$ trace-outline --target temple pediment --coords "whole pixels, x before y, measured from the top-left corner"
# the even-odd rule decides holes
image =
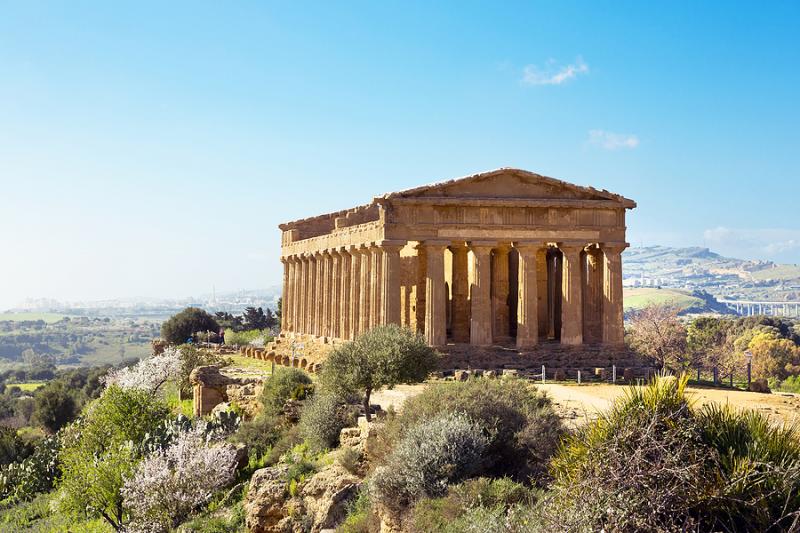
[[[394,200],[417,200],[472,199],[543,200],[568,200],[611,201],[629,208],[636,207],[634,202],[619,195],[589,187],[584,187],[524,170],[509,168],[502,168],[495,170],[388,194],[384,198]]]

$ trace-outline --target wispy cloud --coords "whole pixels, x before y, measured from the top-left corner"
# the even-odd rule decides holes
[[[523,68],[522,84],[533,86],[548,85],[560,85],[578,76],[589,72],[589,65],[579,56],[574,63],[563,66],[559,66],[554,59],[550,59],[542,66],[532,65],[528,65]]]
[[[603,130],[591,130],[589,133],[589,143],[593,145],[599,146],[607,150],[632,149],[637,148],[640,142],[638,136],[631,134],[621,134]]]
[[[800,253],[800,229],[775,228],[753,229],[730,228],[723,226],[704,230],[703,236],[708,246],[722,250],[737,252],[743,255],[753,258],[792,261],[796,261]]]

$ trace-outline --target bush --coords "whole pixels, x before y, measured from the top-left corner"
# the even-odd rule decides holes
[[[780,383],[778,388],[780,391],[793,393],[800,394],[800,375],[793,375],[788,377]]]
[[[171,317],[161,325],[161,335],[169,344],[183,344],[197,332],[202,332],[209,331],[216,332],[220,330],[219,325],[211,315],[202,309],[189,307]]]
[[[384,387],[390,388],[401,383],[416,383],[424,381],[437,364],[439,356],[433,349],[429,347],[422,336],[406,328],[394,325],[378,326],[355,339],[334,349],[326,360],[320,380],[328,391],[343,397],[352,394],[361,395],[366,419],[370,421],[370,397],[372,392]]]
[[[61,381],[55,381],[38,389],[34,395],[34,409],[31,417],[35,422],[51,432],[55,432],[72,420],[76,416],[78,407],[72,394]]]
[[[128,515],[122,507],[121,489],[125,479],[131,475],[136,464],[143,454],[142,445],[150,435],[158,432],[159,428],[169,415],[168,407],[149,393],[138,389],[124,389],[112,384],[100,398],[89,405],[84,418],[69,426],[64,436],[63,446],[59,455],[62,465],[62,473],[59,483],[64,498],[60,502],[62,510],[71,514],[105,519],[114,529],[119,529]]]
[[[388,418],[385,429],[379,435],[377,455],[388,453],[408,429],[420,421],[447,412],[462,412],[482,427],[491,440],[485,458],[486,472],[494,476],[510,475],[519,481],[525,481],[532,476],[539,480],[544,477],[548,460],[556,450],[560,439],[565,432],[562,422],[553,409],[549,398],[525,381],[516,379],[502,380],[475,379],[465,382],[437,383],[427,388],[420,394],[406,401],[401,415]]]
[[[32,451],[32,447],[27,443],[18,435],[16,430],[5,426],[0,426],[0,465],[6,465],[21,460],[30,455]]]
[[[487,522],[504,524],[509,509],[524,505],[529,507],[535,499],[534,493],[531,489],[508,478],[476,478],[451,487],[446,497],[421,500],[415,507],[411,516],[411,530],[421,532],[438,531],[436,532],[491,531],[491,527],[475,527],[477,521],[485,526]],[[504,529],[494,529],[500,531]]]
[[[334,448],[339,445],[339,437],[342,429],[355,425],[357,420],[357,410],[332,394],[325,392],[320,392],[312,397],[302,411],[299,426],[301,436],[308,442],[310,447],[316,451]]]
[[[285,427],[285,423],[282,417],[272,414],[268,414],[262,412],[252,420],[243,422],[236,433],[230,440],[244,444],[247,448],[249,458],[254,459],[263,456],[280,438]]]
[[[269,415],[275,415],[280,414],[286,401],[290,399],[304,399],[308,391],[308,386],[313,383],[307,373],[301,370],[295,368],[277,367],[275,372],[264,384],[261,396],[261,402],[263,406],[263,412]]]
[[[273,340],[272,331],[269,329],[257,329],[246,331],[236,331],[232,329],[226,329],[224,339],[226,345],[235,346],[242,346],[251,345],[263,346],[272,341]]]
[[[134,532],[167,531],[176,526],[188,517],[190,513],[210,500],[214,492],[224,487],[232,481],[236,465],[236,451],[230,444],[215,445],[207,442],[203,427],[197,427],[180,435],[167,447],[148,456],[139,464],[134,473],[125,483],[121,491],[124,498],[124,506],[131,511],[132,519],[127,529]]]
[[[554,486],[537,512],[543,529],[586,531],[673,531],[677,530],[730,531],[790,530],[800,508],[800,437],[796,428],[774,428],[764,416],[754,412],[736,412],[726,407],[707,407],[695,412],[687,402],[684,391],[687,379],[661,376],[645,387],[628,389],[625,397],[616,403],[611,411],[567,440],[553,461]]]
[[[37,443],[32,454],[19,461],[8,464],[0,469],[0,500],[15,502],[32,499],[37,493],[50,491],[59,472],[58,454],[60,449],[60,443],[58,435],[46,437]]]
[[[462,480],[481,470],[484,453],[490,442],[480,426],[463,414],[446,413],[430,419],[422,421],[410,429],[388,459],[387,464],[376,469],[370,483],[373,497],[389,509],[400,510],[423,497],[437,497],[446,493],[448,484]]]

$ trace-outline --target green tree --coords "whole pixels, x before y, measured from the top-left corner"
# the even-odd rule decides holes
[[[34,396],[34,408],[32,416],[34,422],[54,433],[74,419],[77,413],[78,407],[72,392],[66,387],[64,382],[59,380],[52,382],[37,390]]]
[[[353,341],[344,344],[332,351],[325,363],[321,378],[324,387],[332,392],[341,396],[349,394],[361,394],[366,418],[370,420],[369,402],[372,391],[385,387],[391,388],[398,384],[407,384],[423,382],[438,363],[438,353],[427,345],[422,336],[407,329],[392,324],[375,328],[363,334]]]
[[[213,317],[205,311],[199,308],[189,307],[174,315],[164,322],[161,328],[161,335],[168,343],[175,344],[181,344],[198,332],[212,331],[215,332],[219,331],[219,325]]]
[[[59,457],[62,464],[62,474],[58,484],[64,494],[60,504],[66,513],[89,518],[104,518],[116,531],[123,528],[127,515],[120,492],[125,479],[131,475],[143,452],[139,446],[148,434],[153,434],[158,427],[169,415],[169,409],[165,404],[144,391],[110,386],[101,397],[89,405],[84,418],[67,429],[64,436],[64,443]]]

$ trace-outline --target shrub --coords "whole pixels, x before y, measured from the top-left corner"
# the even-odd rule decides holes
[[[179,389],[184,394],[191,394],[190,374],[196,368],[200,366],[211,365],[217,364],[222,362],[222,358],[211,350],[199,349],[189,345],[183,345],[178,348],[178,357],[180,361],[179,368],[175,376],[177,380]]]
[[[27,443],[18,435],[16,430],[5,426],[0,426],[0,465],[6,465],[23,459],[32,453],[32,447]]]
[[[58,454],[60,447],[60,443],[58,435],[46,437],[37,443],[32,454],[19,461],[8,464],[0,469],[0,499],[12,502],[31,499],[37,493],[50,491],[59,472]]]
[[[183,344],[197,332],[201,332],[210,331],[215,332],[219,331],[219,326],[215,319],[207,312],[198,308],[189,307],[171,317],[161,325],[161,335],[169,344]]]
[[[225,344],[233,346],[244,346],[248,345],[263,346],[272,341],[273,339],[272,330],[268,329],[257,329],[246,331],[236,331],[232,329],[225,329]]]
[[[445,497],[432,499],[424,499],[418,502],[411,515],[411,530],[421,532],[436,531],[440,532],[483,531],[491,531],[487,524],[504,524],[509,509],[524,505],[529,507],[535,498],[531,489],[508,478],[475,478],[451,487]],[[480,523],[481,527],[475,528],[476,522]],[[496,527],[495,531],[506,531]]]
[[[275,372],[264,384],[261,396],[261,402],[263,406],[263,413],[276,415],[282,412],[283,407],[287,400],[292,399],[303,399],[307,393],[307,388],[312,382],[308,374],[301,370],[294,368],[278,367]]]
[[[125,483],[121,491],[124,498],[124,506],[132,513],[132,519],[128,527],[128,531],[166,531],[176,526],[188,517],[191,512],[209,501],[215,492],[232,481],[236,465],[236,451],[230,444],[211,444],[207,442],[203,428],[198,427],[182,434],[169,446],[146,457],[139,465],[132,476]]]
[[[348,511],[345,519],[337,530],[337,533],[369,533],[380,530],[381,526],[379,518],[373,511],[371,502],[369,496],[369,490],[368,486],[362,485],[361,489],[356,496],[348,505]]]
[[[361,455],[356,450],[349,446],[344,446],[338,450],[335,456],[335,459],[344,469],[353,474],[358,474],[360,465]]]
[[[321,380],[327,390],[342,397],[351,394],[361,395],[366,418],[370,420],[369,400],[372,392],[383,387],[391,388],[397,384],[423,382],[438,363],[438,354],[428,346],[423,337],[409,329],[394,325],[378,326],[330,352],[324,365]]]
[[[90,404],[83,419],[68,427],[59,456],[62,464],[62,473],[59,483],[63,496],[60,505],[66,513],[97,518],[101,517],[117,530],[128,516],[123,507],[120,491],[124,481],[132,472],[143,451],[140,446],[149,436],[157,431],[169,413],[168,407],[145,391],[137,389],[124,389],[112,384],[99,399]]]
[[[340,433],[343,428],[355,425],[357,418],[357,412],[349,405],[330,393],[322,392],[312,397],[308,404],[303,408],[299,424],[301,436],[309,443],[310,447],[316,451],[320,451],[338,446]]]
[[[800,511],[800,429],[796,426],[781,427],[773,424],[763,414],[753,411],[737,411],[730,407],[711,404],[701,408],[696,416],[704,439],[718,454],[722,480],[720,484],[721,494],[717,496],[716,527],[734,531],[775,529],[780,530],[790,530],[797,516],[785,516],[789,510]]]
[[[236,433],[230,438],[236,442],[243,443],[247,448],[249,458],[257,458],[263,456],[281,437],[285,424],[282,418],[273,414],[268,414],[262,412],[252,420],[243,422]]]
[[[436,497],[445,494],[449,483],[457,482],[481,470],[484,452],[490,443],[480,426],[463,414],[446,413],[427,420],[423,420],[410,429],[388,459],[386,465],[376,468],[370,486],[375,499],[391,509],[402,509],[422,497]]]
[[[527,480],[531,475],[538,479],[543,477],[549,459],[555,451],[565,430],[561,421],[553,409],[550,399],[525,381],[516,379],[502,380],[475,379],[464,382],[450,382],[431,385],[420,394],[406,401],[401,415],[388,418],[385,429],[379,434],[378,455],[388,453],[408,429],[421,420],[449,412],[462,412],[482,427],[491,440],[485,458],[487,473],[498,476],[509,475],[519,480]]]
[[[49,431],[54,433],[69,422],[73,420],[77,413],[78,407],[72,394],[61,381],[56,381],[40,388],[34,395],[34,408],[31,419]]]

